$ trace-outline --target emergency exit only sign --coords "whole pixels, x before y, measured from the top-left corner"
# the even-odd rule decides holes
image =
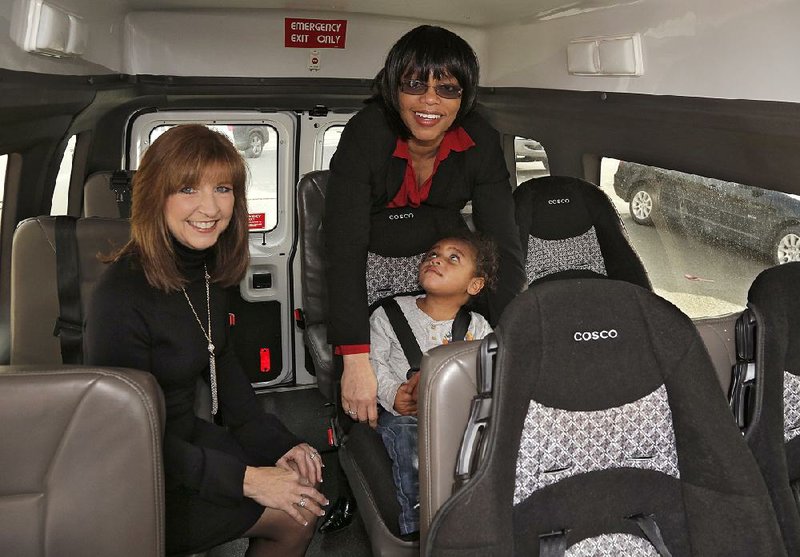
[[[347,20],[332,20],[297,18],[285,18],[285,48],[310,48],[314,49],[325,48],[345,48]]]

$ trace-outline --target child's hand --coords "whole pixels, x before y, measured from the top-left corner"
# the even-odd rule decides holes
[[[416,406],[417,400],[418,385],[419,383],[420,375],[419,371],[417,371],[412,373],[411,377],[404,383],[410,391],[411,395]]]
[[[394,410],[401,415],[416,415],[417,411],[416,392],[420,374],[416,373],[407,381],[401,384],[398,389],[395,398],[394,405]]]

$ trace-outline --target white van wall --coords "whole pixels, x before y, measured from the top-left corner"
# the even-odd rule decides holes
[[[621,0],[617,3],[595,1],[577,2],[537,17],[522,17],[511,23],[485,27],[444,24],[464,37],[476,50],[482,65],[482,85],[619,92],[800,102],[800,67],[794,58],[800,50],[800,35],[795,28],[800,18],[800,2],[793,0]],[[270,9],[246,10],[192,10],[123,12],[125,2],[101,2],[94,0],[52,0],[54,4],[83,18],[89,29],[88,51],[82,60],[53,59],[24,52],[9,40],[12,5],[23,0],[0,0],[0,68],[56,74],[92,74],[112,72],[184,76],[315,77],[373,78],[392,43],[406,31],[426,20],[345,13]],[[640,77],[571,77],[566,70],[566,49],[571,38],[641,33],[644,56],[644,75]],[[284,48],[284,16],[348,20],[346,49],[320,49],[320,71],[308,71],[310,50]],[[454,14],[453,19],[468,20],[471,14]]]
[[[723,98],[735,98],[800,102],[800,66],[797,62],[800,40],[797,25],[800,20],[800,2],[792,0],[643,0],[635,3],[542,21],[522,21],[490,29],[488,33],[489,57],[483,60],[483,85],[619,92]],[[589,36],[614,36],[641,32],[644,57],[644,75],[637,77],[590,77],[570,76],[567,71],[566,52],[569,40]]]
[[[127,55],[123,72],[134,74],[158,74],[195,76],[308,77],[373,78],[382,65],[390,46],[407,31],[425,21],[328,12],[268,10],[217,10],[201,12],[133,12],[126,20],[125,51]],[[347,20],[346,49],[319,49],[320,69],[312,72],[308,70],[311,48],[284,48],[284,17]],[[480,60],[486,60],[485,33],[470,27],[453,25],[448,27],[468,41],[476,51]]]
[[[84,0],[59,0],[53,3],[63,10],[80,16],[89,29],[88,51],[83,58],[54,58],[25,52],[11,40],[11,28],[12,14],[15,3],[19,6],[25,4],[24,0],[0,0],[0,68],[49,74],[72,75],[94,75],[119,72],[122,67],[122,24],[124,13],[118,2],[88,2]]]

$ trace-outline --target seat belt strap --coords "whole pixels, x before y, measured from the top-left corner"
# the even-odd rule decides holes
[[[543,534],[539,536],[539,557],[564,557],[566,550],[566,531],[564,530]]]
[[[134,171],[116,170],[112,174],[109,186],[114,193],[121,218],[130,218],[131,208],[131,181]]]
[[[409,372],[419,371],[422,357],[422,352],[410,326],[407,320],[395,298],[386,298],[381,304],[400,343],[410,367]],[[462,306],[454,318],[451,331],[452,340],[464,340],[471,321],[471,313]]]
[[[637,524],[647,539],[657,551],[660,557],[672,557],[664,541],[659,528],[652,515],[637,514],[626,518],[637,523]],[[539,557],[564,557],[566,553],[566,529],[545,534],[539,535]]]
[[[400,343],[410,367],[409,372],[419,371],[422,357],[422,352],[410,326],[397,301],[393,298],[388,298],[381,304]]]
[[[630,520],[635,521],[647,539],[653,546],[661,557],[672,557],[671,552],[667,548],[660,530],[652,515],[637,514],[627,518]]]
[[[454,319],[452,327],[452,340],[457,341],[464,340],[470,326],[471,318],[470,312],[463,306],[459,310]]]
[[[63,364],[83,364],[82,343],[83,323],[80,294],[80,278],[78,248],[76,234],[76,217],[64,216],[56,216],[55,221],[55,237],[58,293],[59,303],[59,316],[56,320],[53,335],[59,337],[60,341],[62,360]]]

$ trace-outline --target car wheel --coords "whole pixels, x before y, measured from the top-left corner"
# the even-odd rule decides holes
[[[263,152],[264,148],[264,140],[263,136],[259,133],[254,131],[249,134],[248,142],[248,146],[245,152],[246,157],[251,158],[256,158],[260,157]]]
[[[800,226],[790,226],[782,231],[778,236],[773,251],[774,264],[781,264],[795,261],[800,261]]]
[[[656,197],[646,188],[638,186],[634,188],[629,204],[629,208],[631,216],[636,223],[642,225],[652,226],[653,222],[652,218],[653,212],[656,208]]]

